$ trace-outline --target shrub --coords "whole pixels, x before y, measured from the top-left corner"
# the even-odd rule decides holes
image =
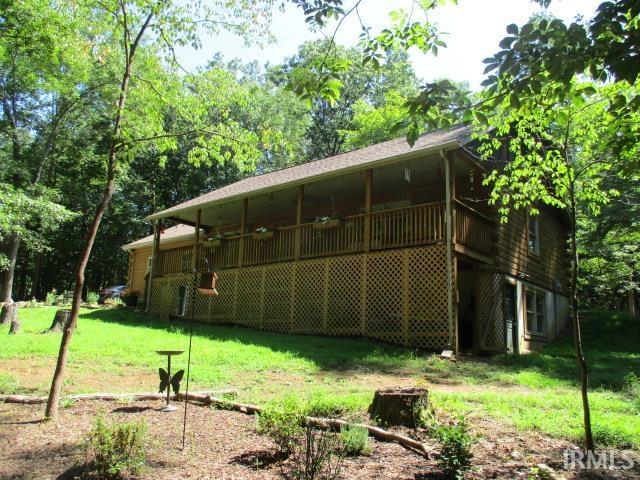
[[[311,427],[307,426],[292,449],[292,467],[290,471],[283,476],[295,480],[334,480],[338,478],[340,473],[342,458],[334,452],[339,451],[339,442],[336,435],[328,431],[316,430]]]
[[[281,454],[287,455],[290,454],[303,430],[302,426],[304,422],[305,413],[298,403],[292,400],[285,400],[283,402],[266,407],[258,416],[257,427],[257,433],[269,436],[277,446]]]
[[[104,305],[107,306],[120,306],[123,304],[122,300],[118,297],[114,298],[108,298],[104,300]]]
[[[146,429],[144,422],[132,422],[107,424],[101,414],[96,420],[91,430],[87,435],[85,446],[86,453],[98,477],[104,480],[117,479],[127,475],[135,475],[141,470],[145,463],[144,436]]]
[[[92,305],[97,305],[99,301],[99,296],[98,292],[88,291],[86,297],[86,303]]]
[[[46,294],[45,300],[45,304],[48,305],[55,305],[57,298],[57,292],[55,288]]]
[[[138,299],[139,295],[135,292],[128,292],[120,296],[125,305],[132,308],[137,306]]]
[[[438,459],[438,465],[448,479],[463,480],[465,473],[470,469],[472,455],[470,450],[472,443],[472,439],[467,429],[466,423],[462,419],[453,424],[441,426],[435,430],[435,435],[441,444],[441,453]]]
[[[352,425],[342,425],[340,432],[340,438],[342,446],[342,451],[348,456],[368,455],[373,451],[369,441],[368,429],[362,426]]]

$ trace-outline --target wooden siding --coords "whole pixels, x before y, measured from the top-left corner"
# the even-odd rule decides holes
[[[507,223],[497,225],[497,241],[494,254],[496,266],[499,270],[516,277],[520,277],[525,274],[524,280],[549,290],[567,293],[567,263],[566,248],[567,228],[559,218],[559,213],[545,207],[539,214],[539,255],[530,251],[528,245],[528,236],[527,215],[525,211],[512,212]]]
[[[145,278],[147,274],[147,270],[148,260],[152,253],[152,245],[148,245],[133,249],[131,251],[132,260],[130,259],[131,265],[129,271],[129,276],[127,284],[129,291],[142,295],[145,289]],[[189,240],[168,242],[164,244],[161,242],[160,250],[162,251],[194,244]]]
[[[128,287],[131,292],[134,292],[140,295],[144,292],[145,284],[145,277],[147,273],[148,258],[151,256],[152,248],[151,246],[147,246],[136,249],[132,251],[133,260],[132,261],[132,265]]]

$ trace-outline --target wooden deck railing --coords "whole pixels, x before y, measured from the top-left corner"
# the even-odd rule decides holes
[[[492,243],[491,235],[492,229],[492,224],[491,220],[482,214],[460,202],[456,202],[456,242],[463,246],[487,255],[491,253]]]
[[[253,265],[291,260],[294,258],[295,238],[295,226],[281,228],[274,232],[272,237],[259,239],[252,234],[244,235],[244,265]]]
[[[372,239],[371,244],[373,250],[396,248],[433,243],[445,240],[445,203],[438,202],[397,209],[372,213]]]
[[[270,238],[258,238],[253,233],[223,239],[216,246],[204,241],[200,250],[202,256],[206,258],[210,269],[232,268],[239,266],[242,256],[242,265],[246,266],[294,260],[298,250],[300,259],[363,252],[365,247],[364,228],[366,215],[362,214],[343,218],[333,226],[310,223],[279,228]],[[429,244],[446,241],[445,202],[438,202],[371,213],[371,250],[381,250]],[[491,221],[480,213],[456,201],[455,205],[457,243],[483,254],[491,254]],[[159,251],[158,275],[191,271],[192,246]],[[204,261],[199,266],[200,271],[208,268]],[[296,238],[301,242],[296,250]]]
[[[364,215],[351,216],[341,220],[337,226],[327,229],[325,225],[304,224],[300,226],[301,234],[301,258],[312,258],[316,257],[359,252],[363,250],[364,227]]]

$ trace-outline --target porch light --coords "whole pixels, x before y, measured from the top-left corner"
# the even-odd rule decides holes
[[[218,277],[215,272],[207,272],[201,274],[200,283],[197,289],[200,294],[207,296],[217,296],[218,292],[216,289],[216,282]]]

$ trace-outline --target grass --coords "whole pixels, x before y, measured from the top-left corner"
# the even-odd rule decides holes
[[[520,356],[499,356],[484,358],[462,358],[453,364],[430,354],[360,339],[314,337],[271,333],[230,326],[197,325],[193,341],[192,380],[197,389],[236,388],[240,400],[263,404],[287,397],[307,402],[314,414],[355,418],[363,416],[376,388],[412,384],[428,384],[436,406],[448,413],[493,418],[522,430],[537,430],[549,435],[577,440],[581,437],[581,407],[573,347],[570,338],[560,338],[538,353]],[[123,309],[83,311],[72,345],[65,392],[114,391],[147,391],[157,388],[157,369],[165,361],[154,352],[160,349],[187,349],[186,325],[167,322]],[[640,322],[621,313],[593,311],[584,316],[584,343],[591,374],[591,396],[595,434],[601,445],[640,445]],[[0,336],[0,392],[46,393],[60,339],[60,335],[41,335],[41,331],[49,327],[55,308],[32,308],[20,310],[24,330],[18,336]],[[185,368],[186,354],[174,359],[174,368]]]

